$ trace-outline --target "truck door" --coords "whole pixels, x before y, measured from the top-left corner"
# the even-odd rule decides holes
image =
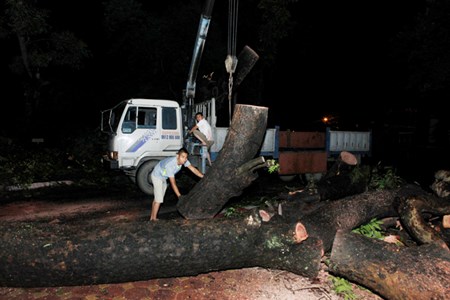
[[[161,107],[161,116],[158,120],[158,128],[161,128],[160,137],[160,146],[163,151],[177,151],[181,148],[183,144],[182,129],[182,122],[180,108],[174,107]]]
[[[122,133],[128,136],[130,143],[126,144],[125,153],[135,153],[135,157],[144,152],[158,152],[178,150],[182,146],[181,126],[178,117],[177,107],[160,107],[130,106],[124,117],[122,128]]]
[[[129,106],[125,114],[118,136],[122,140],[118,144],[122,149],[119,150],[122,160],[122,166],[136,166],[138,160],[144,153],[157,151],[160,149],[159,140],[159,131],[157,127],[157,121],[158,107]]]

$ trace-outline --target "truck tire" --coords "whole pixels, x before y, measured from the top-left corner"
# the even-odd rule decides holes
[[[154,193],[153,186],[150,175],[156,165],[159,161],[155,160],[151,160],[146,162],[138,169],[136,177],[136,182],[140,190],[144,193],[148,195],[153,195]]]

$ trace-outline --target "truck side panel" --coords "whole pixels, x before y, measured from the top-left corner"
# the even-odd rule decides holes
[[[280,167],[279,172],[278,170],[279,175],[288,175],[310,173],[323,173],[327,171],[327,151],[303,151],[299,152],[291,151],[280,151],[279,158],[279,163]]]
[[[278,137],[277,139],[278,129],[276,128],[272,129],[267,129],[262,145],[260,152],[260,155],[267,156],[272,156],[276,159],[278,157],[277,152],[278,154]],[[226,137],[228,133],[228,127],[212,127],[214,139],[214,143],[211,147],[210,151],[211,159],[214,161],[217,157],[224,144]]]
[[[279,172],[280,175],[288,175],[312,173],[325,173],[327,170],[327,164],[329,159],[343,151],[348,151],[360,158],[361,155],[371,155],[371,131],[364,132],[352,131],[336,131],[327,129],[326,133],[322,132],[303,132],[279,131],[279,163],[280,167]]]
[[[348,151],[354,154],[362,154],[371,155],[371,146],[372,132],[370,131],[363,132],[355,131],[339,131],[331,130],[328,128],[326,133],[327,145],[327,151],[331,154],[337,154],[343,151]]]
[[[279,148],[294,148],[303,149],[324,148],[325,146],[325,133],[321,132],[304,132],[284,131],[280,131],[279,136]]]

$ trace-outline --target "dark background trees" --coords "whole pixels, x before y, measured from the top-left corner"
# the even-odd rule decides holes
[[[284,130],[324,130],[320,118],[327,114],[332,115],[334,123],[324,125],[347,129],[370,129],[374,131],[374,154],[387,155],[394,148],[400,150],[392,160],[399,158],[404,150],[418,145],[423,148],[448,146],[448,126],[442,105],[448,97],[449,23],[446,16],[450,8],[444,0],[378,1],[372,3],[352,1],[346,3],[266,0],[251,0],[239,2],[237,53],[247,44],[261,57],[235,95],[237,103],[262,105],[270,108],[268,127],[279,125]],[[111,107],[121,100],[135,97],[181,99],[186,82],[203,1],[173,1],[153,3],[136,0],[116,1],[56,1],[48,0],[28,1],[4,0],[1,17],[0,36],[2,43],[2,54],[0,58],[4,105],[0,115],[0,136],[28,141],[33,137],[42,137],[57,144],[63,137],[98,130],[100,110]],[[223,63],[227,54],[227,33],[228,1],[217,0],[215,6],[197,79],[197,101],[210,95],[213,88],[225,93],[228,77]],[[203,77],[213,73],[211,81]]]
[[[14,114],[7,111],[2,115],[4,136],[34,136],[67,134],[67,130],[74,130],[84,127],[94,128],[99,122],[98,112],[124,99],[135,97],[164,98],[180,100],[185,86],[203,1],[171,1],[166,3],[150,4],[139,1],[72,1],[61,3],[54,1],[25,1],[7,0],[2,18],[2,39],[6,46],[1,70],[7,79],[6,91]],[[269,58],[262,63],[265,67],[274,65],[278,40],[287,35],[291,20],[287,8],[290,2],[266,1],[250,1],[244,3],[239,20],[240,29],[237,52],[248,42],[257,51]],[[201,98],[203,75],[214,73],[213,80],[221,84],[220,88],[226,85],[224,62],[227,52],[227,1],[217,1],[198,76],[199,93]],[[263,79],[261,66],[260,75],[256,70],[253,91],[259,91],[252,96],[254,103],[261,104]],[[273,35],[263,34],[269,28],[273,31]],[[264,23],[257,23],[256,19],[265,19]],[[18,126],[5,126],[15,122]]]

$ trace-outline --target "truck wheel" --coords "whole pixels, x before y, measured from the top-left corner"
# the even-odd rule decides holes
[[[145,163],[138,169],[136,177],[136,181],[138,186],[141,191],[148,195],[152,195],[154,194],[153,185],[151,181],[151,176],[150,178],[151,173],[158,162],[159,161],[153,160]]]

